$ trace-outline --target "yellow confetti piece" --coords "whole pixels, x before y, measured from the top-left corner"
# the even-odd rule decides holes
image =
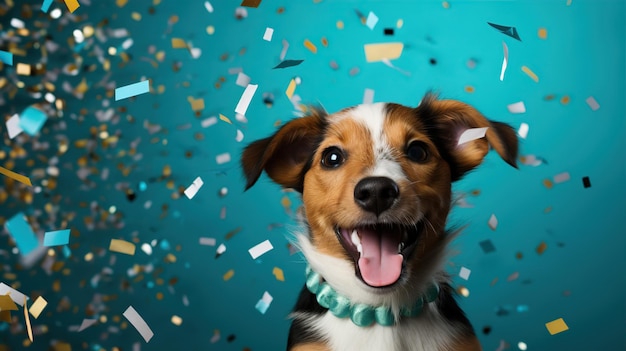
[[[279,281],[283,282],[284,280],[284,273],[282,269],[278,267],[274,267],[272,272],[276,279]]]
[[[41,296],[39,296],[34,302],[31,306],[30,311],[30,313],[36,320],[47,305],[47,301]]]
[[[0,311],[4,311],[17,310],[17,306],[13,300],[11,299],[9,294],[5,295],[0,295]]]
[[[20,182],[29,186],[33,186],[29,178],[25,176],[19,174],[0,166],[0,174],[2,174],[8,177]]]
[[[543,184],[546,188],[551,189],[553,186],[553,184],[551,180],[549,179],[544,179],[543,182]]]
[[[72,13],[81,6],[77,0],[64,0],[65,4],[70,12],[71,13]]]
[[[560,100],[561,103],[565,105],[569,103],[570,101],[570,97],[568,96],[563,96]]]
[[[136,21],[140,21],[142,17],[140,13],[138,12],[132,12],[131,14],[131,18]]]
[[[525,73],[532,79],[536,82],[540,81],[539,80],[538,76],[529,68],[526,66],[522,66],[521,70]]]
[[[121,8],[122,7],[123,7],[127,4],[128,0],[116,0],[116,5]]]
[[[111,239],[111,240],[109,248],[110,251],[117,252],[130,255],[134,255],[135,253],[135,248],[136,250],[135,244],[132,243],[124,240],[115,239]]]
[[[339,19],[336,23],[336,27],[341,30],[344,29],[344,22],[340,20]]]
[[[326,37],[322,37],[321,40],[321,42],[324,47],[328,47],[328,41]]]
[[[226,281],[230,280],[234,275],[235,273],[236,272],[232,269],[228,271],[223,275],[223,280]]]
[[[19,63],[16,66],[16,71],[18,75],[24,75],[29,76],[31,73],[31,67],[29,64]]]
[[[291,100],[291,98],[292,98],[296,88],[296,81],[293,79],[292,78],[287,89],[285,93],[287,97]]]
[[[546,29],[545,28],[541,28],[538,30],[538,34],[539,38],[544,39],[546,39],[548,34]]]
[[[205,106],[204,100],[203,98],[195,99],[193,97],[189,96],[187,99],[190,104],[193,111],[200,111],[204,110]]]
[[[227,117],[221,114],[219,114],[219,119],[227,123],[232,124],[231,120]]]
[[[206,31],[208,35],[213,35],[215,32],[215,27],[211,25],[209,25],[208,27],[207,25]]]
[[[183,321],[182,318],[176,315],[173,315],[171,318],[171,323],[177,326],[179,326],[181,325]]]
[[[281,200],[281,205],[285,208],[289,208],[291,206],[291,202],[289,198],[286,196],[284,196]]]
[[[182,48],[187,49],[188,47],[187,43],[182,39],[180,38],[172,38],[171,40],[171,44],[172,48],[177,49],[178,49]]]
[[[367,62],[373,62],[382,61],[383,59],[392,60],[398,58],[402,54],[403,48],[403,43],[394,42],[396,43],[385,43],[365,44],[364,49]]]
[[[25,322],[27,329],[28,336],[30,341],[33,342],[33,338],[32,327],[31,325],[29,316],[28,311],[27,300],[25,295],[24,298],[24,305],[23,303],[24,310],[24,314]]]
[[[560,333],[569,329],[562,317],[553,321],[546,323],[545,325],[551,335],[554,335]]]
[[[317,48],[309,39],[305,39],[304,44],[305,47],[315,54],[317,53]]]

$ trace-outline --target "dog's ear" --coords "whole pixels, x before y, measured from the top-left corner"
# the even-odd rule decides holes
[[[320,142],[326,125],[324,111],[313,109],[309,115],[292,120],[281,127],[273,136],[253,142],[244,149],[241,159],[241,163],[246,181],[246,190],[254,185],[264,170],[273,181],[286,188],[291,188],[302,192],[303,180],[305,170]]]
[[[504,123],[488,120],[477,110],[471,106],[462,102],[454,100],[438,100],[436,95],[428,93],[423,99],[419,106],[415,109],[416,114],[425,124],[427,131],[438,147],[444,158],[448,159],[451,169],[452,181],[458,180],[466,173],[480,164],[489,150],[490,146],[497,151],[501,158],[513,167],[517,168],[516,161],[518,153],[518,139],[513,128]],[[472,128],[481,128],[488,127],[485,137],[474,140],[458,145],[460,135],[466,130]]]

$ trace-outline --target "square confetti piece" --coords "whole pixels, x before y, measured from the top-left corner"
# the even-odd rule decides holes
[[[23,130],[20,126],[19,127],[20,121],[19,115],[15,114],[13,116],[6,121],[5,125],[8,132],[9,138],[12,139],[24,131]]]
[[[44,235],[44,239],[43,246],[58,246],[65,245],[69,243],[70,233],[71,229],[65,229],[67,230],[62,230],[47,232]]]
[[[184,192],[185,196],[189,199],[192,199],[203,185],[203,180],[199,177],[197,177],[193,182]]]
[[[379,19],[373,12],[369,12],[366,22],[366,26],[372,30],[373,30],[377,23],[378,23]]]
[[[130,255],[134,255],[135,253],[135,248],[136,250],[135,244],[132,243],[124,240],[115,239],[111,239],[109,249],[111,251],[125,254]]]
[[[588,188],[591,187],[590,178],[587,176],[586,176],[582,178],[584,188]]]
[[[265,314],[270,305],[273,300],[273,297],[266,291],[264,293],[262,297],[257,303],[255,307],[260,313]]]
[[[48,304],[46,300],[41,296],[39,296],[34,302],[31,306],[29,310],[30,314],[36,319],[38,318],[43,310],[47,305]]]
[[[35,234],[23,213],[18,213],[6,222],[6,227],[13,238],[22,256],[27,255],[39,246],[39,242]]]
[[[554,335],[560,333],[569,329],[569,328],[563,319],[564,318],[560,318],[553,321],[546,323],[545,325],[548,331],[551,335]]]
[[[263,40],[270,41],[271,41],[273,36],[274,30],[273,28],[267,27],[265,31],[263,36]]]
[[[598,110],[600,107],[599,103],[596,101],[594,97],[590,96],[585,100],[589,107],[594,111]]]
[[[487,239],[488,240],[481,241],[479,244],[484,252],[485,253],[495,252],[495,247],[492,242],[491,240]]]
[[[495,231],[498,225],[498,220],[494,213],[492,214],[489,219],[488,221],[488,225],[490,228],[491,229]]]
[[[44,0],[42,4],[41,10],[45,13],[47,13],[49,9],[49,8],[53,2],[53,0]]]
[[[9,52],[1,50],[0,51],[0,61],[8,65],[13,65],[13,54]]]
[[[527,137],[529,129],[529,125],[526,123],[521,123],[519,128],[518,130],[518,134],[521,138],[525,139]]]
[[[34,136],[38,133],[45,123],[47,119],[45,112],[34,107],[30,106],[23,111],[20,116],[19,123],[19,127],[24,131],[30,135]]]
[[[70,12],[71,13],[72,13],[81,6],[77,0],[64,0],[65,4]]]
[[[461,267],[461,269],[459,275],[462,279],[467,280],[468,280],[471,273],[471,270],[465,267]]]

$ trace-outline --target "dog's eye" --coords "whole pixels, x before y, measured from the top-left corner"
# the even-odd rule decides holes
[[[343,153],[339,148],[335,147],[329,147],[323,151],[322,156],[321,162],[324,167],[329,168],[335,168],[339,166],[344,163],[345,157]]]
[[[412,141],[408,146],[406,150],[406,154],[409,159],[414,162],[422,163],[427,161],[429,156],[428,151],[428,147],[424,142],[420,141]]]

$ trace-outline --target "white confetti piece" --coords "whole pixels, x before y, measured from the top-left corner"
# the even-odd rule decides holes
[[[206,9],[209,13],[213,13],[214,10],[213,7],[209,1],[205,1],[204,5]]]
[[[220,244],[216,250],[216,254],[220,255],[224,253],[226,250],[226,246],[224,244]]]
[[[504,56],[501,70],[500,79],[502,82],[504,79],[505,72],[507,68],[508,58],[508,48],[505,42],[503,40],[503,48]]]
[[[258,85],[256,85],[248,84],[237,105],[235,109],[235,112],[240,114],[245,115],[252,98],[258,87]]]
[[[496,229],[498,225],[498,220],[495,214],[492,214],[489,219],[488,221],[488,225],[492,230],[496,230]]]
[[[150,341],[154,334],[143,318],[142,318],[132,306],[129,306],[123,314],[141,335],[145,339],[146,343]]]
[[[570,180],[570,174],[567,172],[561,172],[563,173],[556,174],[553,178],[554,182],[558,184],[558,183],[562,183]]]
[[[83,319],[83,320],[80,326],[77,331],[80,332],[88,328],[97,322],[97,319]]]
[[[199,244],[202,245],[211,246],[215,246],[216,244],[216,239],[214,238],[204,237],[200,237],[199,240]]]
[[[20,126],[20,122],[19,115],[15,114],[13,116],[6,121],[6,126],[8,133],[10,139],[12,139],[24,131],[23,130]]]
[[[535,167],[541,165],[543,162],[543,160],[539,158],[538,158],[534,155],[526,155],[521,157],[520,158],[520,162],[525,165],[529,166],[533,166]]]
[[[257,310],[263,314],[265,314],[270,305],[273,300],[273,297],[266,291],[265,291],[262,297],[257,303],[255,307]]]
[[[370,89],[366,88],[364,92],[363,100],[363,104],[372,104],[374,99],[374,93],[375,93],[373,89]]]
[[[458,145],[460,145],[468,142],[474,140],[484,137],[488,128],[489,127],[484,127],[480,128],[473,128],[465,130],[460,136],[458,141]]]
[[[216,156],[216,163],[220,165],[231,161],[231,158],[230,153],[224,153]]]
[[[273,36],[274,30],[273,28],[267,27],[263,36],[263,39],[267,41],[271,41]]]
[[[145,243],[141,245],[141,249],[145,254],[150,255],[152,254],[152,246],[150,244],[146,243]]]
[[[526,111],[525,105],[523,101],[522,101],[511,104],[510,103],[507,107],[510,113],[514,113],[518,114],[521,113],[525,113]]]
[[[590,96],[585,100],[589,107],[594,111],[598,110],[600,107],[599,103],[596,101],[594,97]]]
[[[184,192],[185,196],[189,199],[192,199],[203,185],[203,180],[199,177],[197,177],[193,182]]]
[[[218,123],[218,121],[217,117],[213,116],[211,116],[201,121],[201,125],[203,128],[207,128]]]
[[[387,66],[401,73],[406,76],[411,76],[411,73],[407,71],[405,71],[393,65],[389,59],[385,58],[381,59],[381,61]]]
[[[284,39],[282,41],[282,49],[279,57],[280,61],[283,61],[285,59],[287,51],[289,47],[289,43]]]
[[[238,129],[237,132],[235,140],[238,142],[239,142],[243,141],[244,137],[244,135],[242,131]]]
[[[273,247],[269,240],[266,240],[248,250],[253,259],[256,259],[267,252],[273,249]]]
[[[373,30],[376,25],[377,24],[379,19],[374,13],[370,11],[367,18],[366,22],[366,26],[372,30]]]
[[[462,279],[467,280],[468,280],[471,273],[471,270],[465,267],[461,267],[461,269],[459,275]]]
[[[244,73],[242,72],[238,72],[238,75],[236,81],[236,85],[243,87],[247,87],[249,84],[251,80],[251,78]]]
[[[529,129],[529,125],[526,123],[521,123],[520,127],[518,130],[518,134],[521,138],[525,139],[527,137]]]
[[[25,295],[9,286],[4,283],[0,283],[0,295],[5,295],[9,294],[9,295],[14,302],[19,305],[22,306],[24,305],[24,299],[29,300],[29,298]]]

